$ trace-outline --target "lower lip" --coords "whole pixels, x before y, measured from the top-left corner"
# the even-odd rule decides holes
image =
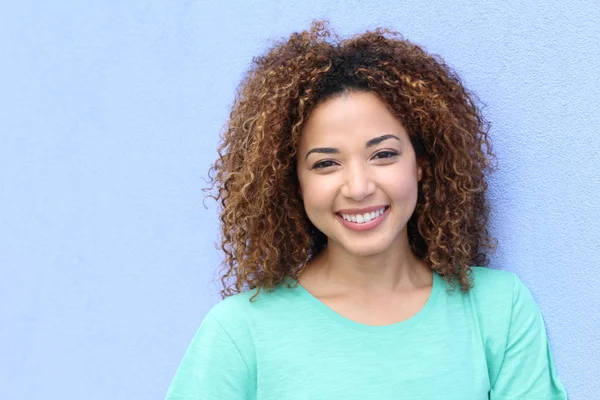
[[[340,214],[336,214],[336,216],[341,223],[346,227],[352,230],[357,231],[364,231],[371,230],[375,228],[381,224],[387,216],[389,212],[390,207],[388,206],[383,213],[375,218],[368,222],[360,224],[345,220]]]

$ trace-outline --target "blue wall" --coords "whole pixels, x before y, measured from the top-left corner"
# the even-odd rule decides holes
[[[500,242],[492,266],[515,271],[531,289],[544,314],[559,374],[573,399],[590,399],[599,397],[600,274],[595,263],[600,258],[599,139],[600,113],[600,6],[597,1],[529,2],[514,0],[489,2],[447,1],[225,1],[31,2],[25,1],[0,3],[0,399],[161,399],[186,348],[207,309],[217,301],[218,286],[211,281],[221,256],[212,244],[219,238],[215,203],[202,207],[203,178],[215,157],[218,134],[226,120],[236,87],[251,59],[274,40],[308,27],[313,17],[327,17],[342,36],[382,25],[399,30],[409,39],[444,57],[487,106],[484,112],[493,125],[491,133],[500,168],[491,178],[492,230]]]

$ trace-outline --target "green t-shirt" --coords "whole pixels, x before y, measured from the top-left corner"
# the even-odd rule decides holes
[[[541,313],[528,289],[514,273],[478,267],[473,267],[474,288],[464,295],[459,288],[448,292],[446,282],[435,272],[431,294],[423,309],[407,320],[387,326],[370,326],[347,319],[326,306],[302,287],[289,288],[283,283],[271,292],[262,290],[253,303],[249,302],[254,290],[227,297],[209,311],[192,341],[175,376],[167,395],[168,400],[186,399],[269,400],[396,399],[501,400],[542,400],[567,399],[566,392],[556,373]]]

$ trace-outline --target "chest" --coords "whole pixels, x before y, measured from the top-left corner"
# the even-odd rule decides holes
[[[257,400],[340,399],[382,400],[401,399],[482,400],[488,398],[489,384],[484,352],[481,345],[476,338],[462,332],[443,334],[433,332],[429,335],[412,336],[407,338],[357,336],[347,337],[324,331],[320,336],[297,338],[293,345],[282,338],[282,346],[266,352],[258,359]]]

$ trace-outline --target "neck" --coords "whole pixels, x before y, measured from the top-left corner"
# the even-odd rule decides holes
[[[432,272],[423,261],[417,258],[410,249],[406,236],[399,244],[393,246],[385,253],[367,256],[360,256],[350,253],[340,246],[332,245],[325,248],[311,261],[310,266],[307,270],[313,277],[312,282],[318,281],[318,287],[327,287],[334,291],[349,291],[373,295],[382,295],[413,290],[431,285],[432,279]]]

